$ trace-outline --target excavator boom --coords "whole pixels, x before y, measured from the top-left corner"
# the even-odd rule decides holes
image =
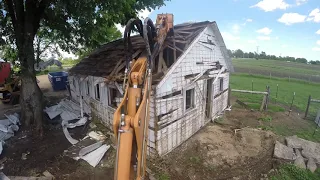
[[[116,157],[114,179],[117,180],[131,180],[133,179],[140,180],[144,179],[146,170],[146,153],[148,137],[149,111],[149,101],[151,89],[153,61],[162,49],[163,44],[168,34],[172,30],[173,24],[173,14],[162,14],[157,16],[156,26],[155,26],[150,18],[145,18],[143,26],[141,20],[137,19],[132,19],[128,21],[124,34],[124,42],[126,57],[126,64],[125,75],[123,85],[125,92],[121,102],[116,110],[114,114],[113,126],[114,134],[117,140],[117,153]],[[130,37],[131,32],[133,29],[137,30],[144,40],[146,46],[145,51],[137,60],[132,59],[132,45]]]

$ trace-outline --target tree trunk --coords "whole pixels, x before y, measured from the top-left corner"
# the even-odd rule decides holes
[[[19,58],[21,63],[21,92],[20,101],[22,113],[21,119],[27,127],[33,126],[31,127],[36,130],[38,135],[42,136],[43,131],[42,127],[43,115],[43,95],[37,83],[34,67],[35,59],[34,55],[33,42],[33,38],[29,37],[25,37],[24,42],[22,48],[18,48],[19,54]]]

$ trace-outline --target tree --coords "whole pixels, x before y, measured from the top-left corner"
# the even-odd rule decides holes
[[[297,57],[296,62],[303,63],[307,63],[308,62],[307,59],[303,58],[298,58]]]
[[[268,58],[267,57],[266,53],[263,51],[262,51],[259,56],[259,58],[264,59]]]
[[[102,44],[119,38],[123,35],[122,34],[114,25],[110,27],[109,27],[105,25],[100,25],[102,26],[97,26],[97,28],[95,28],[92,34],[88,39],[88,40],[83,48],[79,49],[80,50],[76,53],[79,57],[79,59],[81,59],[85,56],[87,55],[93,50],[97,48]]]
[[[229,49],[227,49],[227,52],[230,58],[234,57],[233,56],[233,54],[231,50]]]
[[[242,50],[241,49],[237,49],[234,53],[233,55],[237,58],[243,58],[243,54],[244,54]]]
[[[252,52],[249,52],[249,58],[254,58],[255,56],[256,55]]]
[[[21,82],[22,86],[21,93],[21,106],[22,114],[21,118],[26,126],[33,125],[38,133],[42,134],[43,104],[43,95],[36,81],[34,68],[35,58],[34,40],[40,29],[52,33],[58,37],[57,42],[62,50],[75,52],[79,49],[91,43],[90,38],[96,32],[97,26],[102,25],[110,27],[116,23],[120,23],[124,24],[129,18],[136,17],[138,11],[146,8],[150,9],[164,5],[164,0],[110,0],[106,1],[100,0],[88,0],[84,1],[72,0],[57,0],[53,1],[47,0],[0,0],[0,31],[2,36],[14,43],[17,50],[18,58],[21,65]]]

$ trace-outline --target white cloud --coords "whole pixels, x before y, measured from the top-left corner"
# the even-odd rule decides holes
[[[251,7],[251,8],[255,8],[256,7],[261,9],[265,11],[266,12],[273,11],[277,9],[285,9],[289,7],[289,3],[288,5],[284,0],[263,0],[261,1],[256,4],[252,6]]]
[[[272,29],[267,28],[269,27],[265,27],[256,31],[257,32],[261,34],[267,35],[271,34],[272,30]]]
[[[320,47],[315,47],[311,49],[314,51],[320,51]]]
[[[319,23],[320,21],[320,9],[319,8],[315,8],[317,9],[312,10],[310,14],[309,15],[308,19],[306,20],[310,21],[313,21]]]
[[[307,3],[308,0],[296,0],[296,5],[299,5],[297,6]]]
[[[232,35],[231,33],[225,32],[220,33],[222,34],[224,40],[228,40],[233,41],[241,39],[240,38],[240,37]]]
[[[287,25],[292,25],[292,24],[305,22],[306,18],[306,16],[305,15],[301,15],[297,13],[284,13],[281,18],[278,19],[278,23],[279,22],[283,23]]]
[[[240,26],[238,24],[234,24],[232,27],[233,34],[234,32],[235,34],[239,33],[240,29]]]
[[[246,22],[253,22],[253,20],[251,19],[246,19]]]
[[[260,40],[265,41],[269,41],[271,38],[268,36],[258,36],[257,39]]]
[[[280,47],[284,48],[288,47],[288,45],[284,44]]]
[[[143,19],[147,17],[151,14],[153,10],[149,11],[148,9],[145,9],[138,12],[138,17],[141,19]],[[115,24],[116,28],[123,34],[125,29],[125,26],[123,26],[120,24]],[[131,33],[133,35],[136,33],[133,33],[135,32]]]
[[[148,9],[145,9],[143,10],[138,13],[138,17],[143,19],[147,17],[151,14],[153,10],[149,11]]]
[[[279,38],[280,37],[276,36],[275,39],[278,40]]]
[[[320,35],[320,28],[316,33],[316,34]]]
[[[125,26],[123,26],[120,24],[115,24],[116,28],[123,34],[125,29]]]
[[[256,44],[256,40],[248,40],[248,43],[255,44]]]
[[[320,41],[319,39],[316,43],[319,45],[320,45]]]

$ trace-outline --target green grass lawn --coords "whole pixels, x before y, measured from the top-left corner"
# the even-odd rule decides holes
[[[232,62],[235,67],[245,68],[259,70],[274,72],[287,73],[305,74],[314,75],[320,75],[320,65],[312,65],[300,63],[275,60],[261,59],[258,60],[254,59],[240,59],[234,58],[236,59],[232,59]]]
[[[302,169],[295,166],[296,165],[288,164],[283,164],[279,169],[278,173],[270,178],[272,179],[270,180],[319,180],[320,178],[320,168],[318,168],[313,174],[311,171]]]
[[[248,90],[252,90],[252,80],[253,82],[253,91],[265,91],[267,85],[270,86],[271,98],[271,102],[275,102],[276,98],[277,84],[278,86],[278,93],[277,102],[286,106],[289,107],[291,104],[294,92],[295,92],[294,107],[303,112],[305,111],[307,103],[308,97],[310,94],[313,99],[320,99],[320,84],[305,82],[306,81],[293,80],[289,82],[285,79],[279,78],[273,78],[269,79],[269,77],[255,75],[241,74],[235,74],[237,73],[231,75],[230,80],[230,85],[232,89]],[[249,103],[249,105],[259,109],[262,99],[262,95],[258,95],[246,94],[233,92],[231,93],[239,98],[239,99]],[[320,108],[320,104],[311,103],[313,104],[310,107],[310,113],[314,115]],[[276,111],[277,111],[277,107],[270,107]],[[281,111],[281,109],[278,110]]]

